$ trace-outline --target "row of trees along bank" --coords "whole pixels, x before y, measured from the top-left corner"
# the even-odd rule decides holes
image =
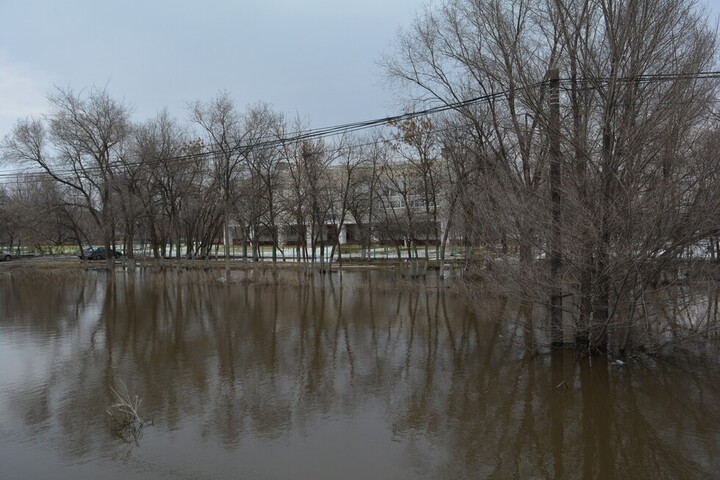
[[[108,249],[121,238],[131,260],[137,243],[152,245],[153,257],[206,258],[214,246],[223,244],[228,259],[233,240],[242,242],[244,257],[259,258],[262,243],[272,245],[272,260],[277,262],[281,245],[294,251],[293,257],[314,262],[319,246],[328,248],[330,258],[341,258],[339,231],[352,225],[353,241],[367,257],[372,244],[410,245],[409,255],[428,258],[437,251],[442,259],[451,234],[461,240],[460,230],[450,231],[456,200],[448,201],[449,193],[457,196],[455,184],[461,181],[440,156],[441,138],[429,119],[406,119],[370,136],[360,137],[348,133],[331,138],[307,138],[299,121],[291,122],[262,103],[239,112],[226,92],[207,102],[195,102],[190,107],[191,124],[184,125],[164,112],[149,122],[134,125],[129,116],[129,108],[115,100],[104,90],[90,90],[85,94],[59,89],[50,98],[54,108],[47,117],[20,121],[3,142],[3,157],[8,163],[39,166],[42,172],[16,176],[4,185],[2,215],[5,244],[54,245],[58,247],[74,242],[79,248],[100,240]]]

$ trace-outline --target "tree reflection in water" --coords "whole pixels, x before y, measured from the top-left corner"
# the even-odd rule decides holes
[[[67,282],[5,282],[0,293],[0,362],[25,360],[32,373],[0,368],[0,453],[10,442],[23,441],[31,452],[44,448],[59,452],[59,464],[114,465],[118,476],[199,471],[211,477],[230,477],[239,472],[297,477],[343,473],[353,479],[370,473],[388,478],[656,478],[711,478],[720,468],[717,426],[720,416],[720,385],[712,364],[685,360],[671,363],[641,356],[620,367],[602,358],[576,358],[572,351],[537,355],[535,327],[544,321],[542,309],[507,298],[481,298],[482,312],[472,313],[461,298],[433,282],[401,285],[379,274],[345,274],[342,281],[333,277],[283,286],[181,279],[174,275],[107,278],[104,274]],[[121,382],[143,399],[143,409],[156,420],[130,455],[110,434],[104,418],[112,387]],[[22,471],[22,458],[0,454],[0,471]],[[54,465],[57,479],[66,471]]]

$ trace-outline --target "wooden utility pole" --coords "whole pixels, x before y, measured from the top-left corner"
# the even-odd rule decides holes
[[[550,86],[549,99],[549,112],[550,172],[551,218],[550,253],[550,317],[551,339],[553,347],[563,346],[562,301],[562,283],[561,278],[562,256],[561,231],[561,166],[560,133],[559,77],[559,68],[551,68],[548,73]]]

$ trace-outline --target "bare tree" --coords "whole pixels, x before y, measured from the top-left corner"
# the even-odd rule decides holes
[[[349,145],[349,138],[341,138],[332,149],[337,152],[334,167],[330,174],[330,218],[336,233],[329,257],[331,262],[337,253],[339,263],[342,268],[341,234],[345,228],[347,240],[347,230],[346,222],[349,215],[354,198],[367,193],[361,187],[361,171],[364,167],[366,160],[360,147]]]
[[[306,219],[308,215],[308,191],[306,187],[302,154],[303,142],[289,140],[282,142],[282,153],[285,160],[283,179],[283,186],[280,193],[284,207],[286,223],[285,227],[289,242],[295,245],[295,255],[298,260],[308,258]],[[304,124],[297,120],[292,123],[294,132],[302,130]]]
[[[154,257],[159,260],[167,255],[166,246],[170,245],[170,255],[174,244],[176,258],[181,259],[181,244],[183,237],[183,229],[181,225],[181,212],[187,203],[185,197],[194,181],[203,170],[201,166],[203,149],[202,141],[189,142],[187,132],[165,111],[161,111],[155,119],[137,126],[133,131],[132,156],[141,166],[135,186],[142,206],[147,238],[149,238]]]
[[[409,102],[441,102],[454,106],[454,124],[464,123],[464,151],[474,157],[480,188],[466,206],[467,226],[481,232],[491,245],[499,243],[503,254],[517,244],[521,269],[506,262],[499,267],[520,292],[545,304],[560,288],[571,301],[565,307],[575,315],[575,343],[590,352],[606,350],[613,332],[626,340],[638,314],[638,302],[672,262],[709,233],[704,216],[716,209],[715,197],[708,195],[706,179],[716,177],[698,153],[696,139],[705,130],[709,109],[717,94],[716,80],[699,78],[692,73],[714,70],[717,40],[714,32],[692,2],[684,0],[652,0],[645,2],[612,2],[604,0],[555,1],[539,4],[525,0],[449,0],[434,9],[428,8],[410,30],[400,35],[400,52],[386,63],[390,77],[412,88]],[[548,71],[557,66],[561,73],[558,124],[550,120]],[[557,255],[563,267],[554,277],[539,259]],[[446,142],[447,155],[458,155],[457,139]],[[552,189],[549,180],[553,171],[561,174]],[[561,253],[551,245],[563,244]]]
[[[264,230],[270,233],[272,245],[272,261],[276,263],[279,244],[279,219],[282,213],[283,205],[279,197],[282,147],[277,139],[283,135],[285,121],[282,115],[272,111],[269,105],[261,103],[249,109],[245,116],[246,143],[249,147],[246,157],[251,183],[254,187],[254,198],[248,199],[248,203],[254,203],[260,205],[259,214],[255,219],[260,220],[254,229],[257,236],[260,232],[260,221]]]
[[[0,243],[18,247],[22,244],[33,248],[41,254],[53,253],[53,247],[61,248],[72,241],[82,250],[82,244],[92,237],[92,226],[88,224],[88,214],[75,204],[71,192],[46,175],[26,175],[17,179],[15,183],[9,184],[0,196],[0,221],[5,238]]]
[[[324,261],[326,247],[330,240],[327,222],[331,208],[331,200],[332,196],[329,178],[329,171],[333,158],[322,141],[311,142],[306,140],[302,145],[301,155],[307,188],[309,206],[308,210],[310,223],[312,258],[315,259],[315,249],[319,246],[320,261]],[[333,235],[338,233],[333,231]]]
[[[19,121],[3,144],[3,157],[9,160],[37,165],[57,182],[76,191],[82,200],[84,206],[102,232],[103,245],[109,252],[113,241],[114,222],[112,205],[113,195],[113,186],[116,178],[118,154],[128,135],[130,110],[128,106],[111,98],[105,89],[92,88],[86,92],[76,92],[70,89],[58,89],[48,97],[53,111],[44,119],[31,119]],[[107,255],[107,267],[112,268],[113,257]]]
[[[467,263],[472,257],[472,245],[481,243],[480,239],[487,236],[487,227],[485,232],[480,231],[479,226],[491,226],[491,222],[477,218],[477,214],[485,210],[476,207],[476,203],[486,195],[487,191],[482,188],[483,178],[480,174],[480,159],[474,147],[478,144],[472,136],[472,130],[465,129],[463,123],[454,122],[452,117],[444,120],[444,127],[439,134],[439,140],[442,145],[441,164],[443,187],[440,192],[442,200],[442,214],[445,222],[440,243],[440,260],[444,261],[446,257],[446,250],[451,234],[455,233],[455,241],[461,240],[465,248],[464,257]]]
[[[288,208],[289,216],[296,223],[292,227],[297,238],[297,242],[303,244],[304,258],[309,258],[314,262],[316,258],[316,248],[320,247],[322,258],[327,239],[327,229],[326,222],[332,209],[330,171],[332,156],[328,154],[325,144],[321,141],[300,140],[296,142],[290,142],[285,145],[284,152],[287,157],[286,173],[288,186],[284,202],[290,202]],[[306,250],[308,237],[310,241],[310,253]]]
[[[437,242],[440,238],[439,211],[440,191],[442,187],[442,176],[440,175],[439,146],[437,142],[437,135],[433,130],[432,120],[427,118],[409,119],[396,125],[397,130],[394,134],[394,150],[409,169],[409,174],[413,179],[413,190],[407,195],[403,196],[409,228],[413,244],[418,240],[423,239],[425,258],[429,258],[429,247],[431,243],[437,246]],[[411,213],[415,212],[415,219]]]
[[[368,258],[371,244],[377,232],[376,217],[379,207],[379,196],[378,187],[380,183],[379,178],[382,166],[388,153],[388,145],[380,135],[359,140],[360,148],[358,155],[361,159],[360,167],[353,169],[356,179],[348,199],[348,211],[352,216],[357,226],[363,256]]]
[[[224,253],[226,262],[230,260],[230,217],[234,200],[233,196],[234,192],[233,187],[245,160],[246,150],[242,148],[245,135],[241,116],[227,92],[221,92],[217,97],[206,103],[197,101],[189,106],[191,121],[197,125],[206,137],[206,145],[213,154],[214,162],[214,174],[217,178],[217,185],[220,189],[222,198],[224,230]]]
[[[572,252],[567,253],[570,266],[568,274],[578,286],[577,301],[579,314],[576,326],[576,342],[593,351],[606,349],[611,332],[632,328],[636,302],[657,282],[661,272],[687,248],[706,235],[703,216],[716,209],[715,199],[705,195],[705,179],[715,177],[698,155],[694,144],[706,121],[708,108],[718,92],[716,81],[690,80],[679,77],[655,77],[659,73],[698,72],[715,68],[716,36],[689,2],[678,0],[658,0],[644,4],[616,4],[603,1],[557,4],[558,31],[563,35],[565,50],[560,58],[570,73],[566,130],[562,131],[567,141],[565,191],[567,202],[564,207]]]
[[[440,101],[449,105],[469,99],[486,97],[487,101],[470,103],[457,107],[456,111],[467,123],[477,141],[475,154],[484,162],[483,171],[491,193],[497,190],[501,198],[492,199],[508,207],[503,215],[493,219],[496,223],[493,227],[503,231],[502,236],[511,237],[519,249],[520,261],[527,266],[533,259],[537,233],[535,199],[542,184],[545,159],[542,143],[536,140],[539,133],[538,123],[543,106],[544,90],[532,88],[555,61],[557,45],[551,39],[546,45],[538,42],[545,36],[536,2],[497,0],[482,1],[466,0],[449,0],[435,10],[427,9],[410,30],[401,34],[399,53],[385,62],[389,76],[403,85],[414,86],[409,102],[414,105]],[[506,92],[497,97],[493,92]]]

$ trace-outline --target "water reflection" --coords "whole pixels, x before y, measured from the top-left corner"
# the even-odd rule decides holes
[[[507,298],[483,298],[483,315],[471,313],[461,300],[433,282],[407,287],[384,278],[359,274],[290,286],[179,279],[173,275],[106,278],[101,273],[73,281],[3,281],[0,294],[0,478],[93,478],[101,469],[105,478],[237,478],[240,474],[253,478],[656,478],[711,478],[720,468],[717,423],[720,418],[719,377],[708,364],[670,364],[640,357],[621,367],[600,359],[576,358],[570,351],[536,357],[531,326],[542,312]],[[143,399],[142,412],[155,418],[155,426],[146,429],[137,446],[123,444],[111,435],[104,412],[111,400],[110,388],[122,382]],[[42,453],[43,464],[32,461]]]

